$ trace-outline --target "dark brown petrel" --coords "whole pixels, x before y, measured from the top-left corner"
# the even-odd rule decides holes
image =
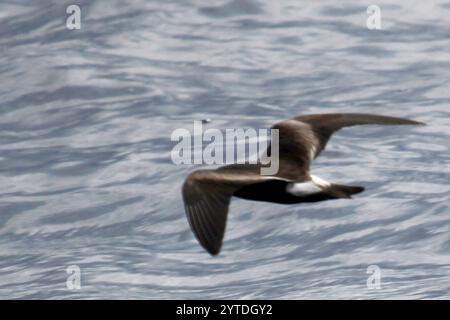
[[[342,185],[330,183],[310,174],[310,162],[318,156],[325,147],[332,134],[342,128],[359,125],[419,125],[424,123],[400,118],[366,114],[321,114],[301,116],[277,123],[271,129],[279,129],[279,169],[277,174],[272,176],[260,175],[262,164],[239,164],[229,165],[213,170],[199,170],[192,173],[188,176],[183,186],[182,192],[186,213],[191,229],[202,246],[212,255],[217,255],[220,251],[224,236],[229,204],[233,196],[249,200],[270,202],[284,204],[293,204],[307,202],[315,202],[333,199],[349,199],[353,195],[364,191],[363,187]],[[266,154],[270,154],[270,146]]]

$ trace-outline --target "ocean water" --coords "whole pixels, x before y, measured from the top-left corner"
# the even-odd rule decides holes
[[[381,10],[381,31],[366,28],[367,5],[358,1],[291,1],[223,0],[217,1],[81,0],[81,30],[66,29],[66,9],[73,1],[49,1],[1,0],[0,11],[0,299],[314,299],[450,299],[450,3],[446,1],[376,1]],[[313,173],[334,182],[366,186],[366,192],[348,200],[289,206],[233,200],[221,255],[212,258],[198,244],[188,226],[181,199],[181,186],[188,173],[202,165],[175,165],[171,159],[171,133],[178,128],[191,129],[195,120],[210,118],[209,128],[269,127],[276,121],[303,114],[329,112],[363,112],[407,117],[428,123],[426,127],[360,127],[340,131],[313,165]],[[69,265],[79,267],[81,288],[67,286]],[[379,289],[366,285],[371,279],[370,266],[375,266],[380,276]]]

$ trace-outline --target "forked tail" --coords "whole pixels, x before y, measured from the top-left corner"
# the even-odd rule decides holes
[[[353,195],[358,194],[364,191],[365,189],[364,187],[356,186],[349,186],[336,184],[332,184],[323,192],[335,198],[344,198],[351,199]]]

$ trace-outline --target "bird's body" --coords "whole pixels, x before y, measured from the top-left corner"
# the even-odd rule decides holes
[[[283,204],[292,204],[323,201],[333,199],[350,198],[355,194],[364,191],[364,187],[348,186],[330,183],[310,173],[310,163],[321,153],[333,133],[344,127],[368,124],[393,125],[405,125],[422,124],[415,121],[400,118],[363,114],[323,114],[302,116],[276,123],[272,128],[279,130],[278,153],[279,171],[271,176],[261,175],[262,164],[237,164],[225,166],[214,170],[199,170],[190,174],[184,183],[182,192],[187,216],[190,226],[200,243],[210,254],[215,255],[219,253],[222,245],[225,229],[229,204],[233,196],[248,200],[268,202]],[[266,154],[270,154],[271,150],[270,144]]]

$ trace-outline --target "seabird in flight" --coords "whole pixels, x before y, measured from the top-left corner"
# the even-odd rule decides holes
[[[364,191],[364,187],[343,185],[330,183],[315,176],[310,173],[310,164],[323,150],[333,133],[345,127],[361,125],[423,125],[423,123],[401,118],[366,114],[324,114],[300,116],[277,123],[271,129],[279,129],[279,169],[277,174],[270,176],[261,175],[261,164],[237,164],[229,165],[213,170],[196,170],[188,176],[182,188],[182,193],[185,209],[190,227],[201,245],[212,255],[217,255],[220,251],[224,236],[229,204],[233,196],[249,200],[288,204],[323,201],[333,199],[349,199],[354,195]],[[266,154],[270,154],[270,144],[268,148]]]

